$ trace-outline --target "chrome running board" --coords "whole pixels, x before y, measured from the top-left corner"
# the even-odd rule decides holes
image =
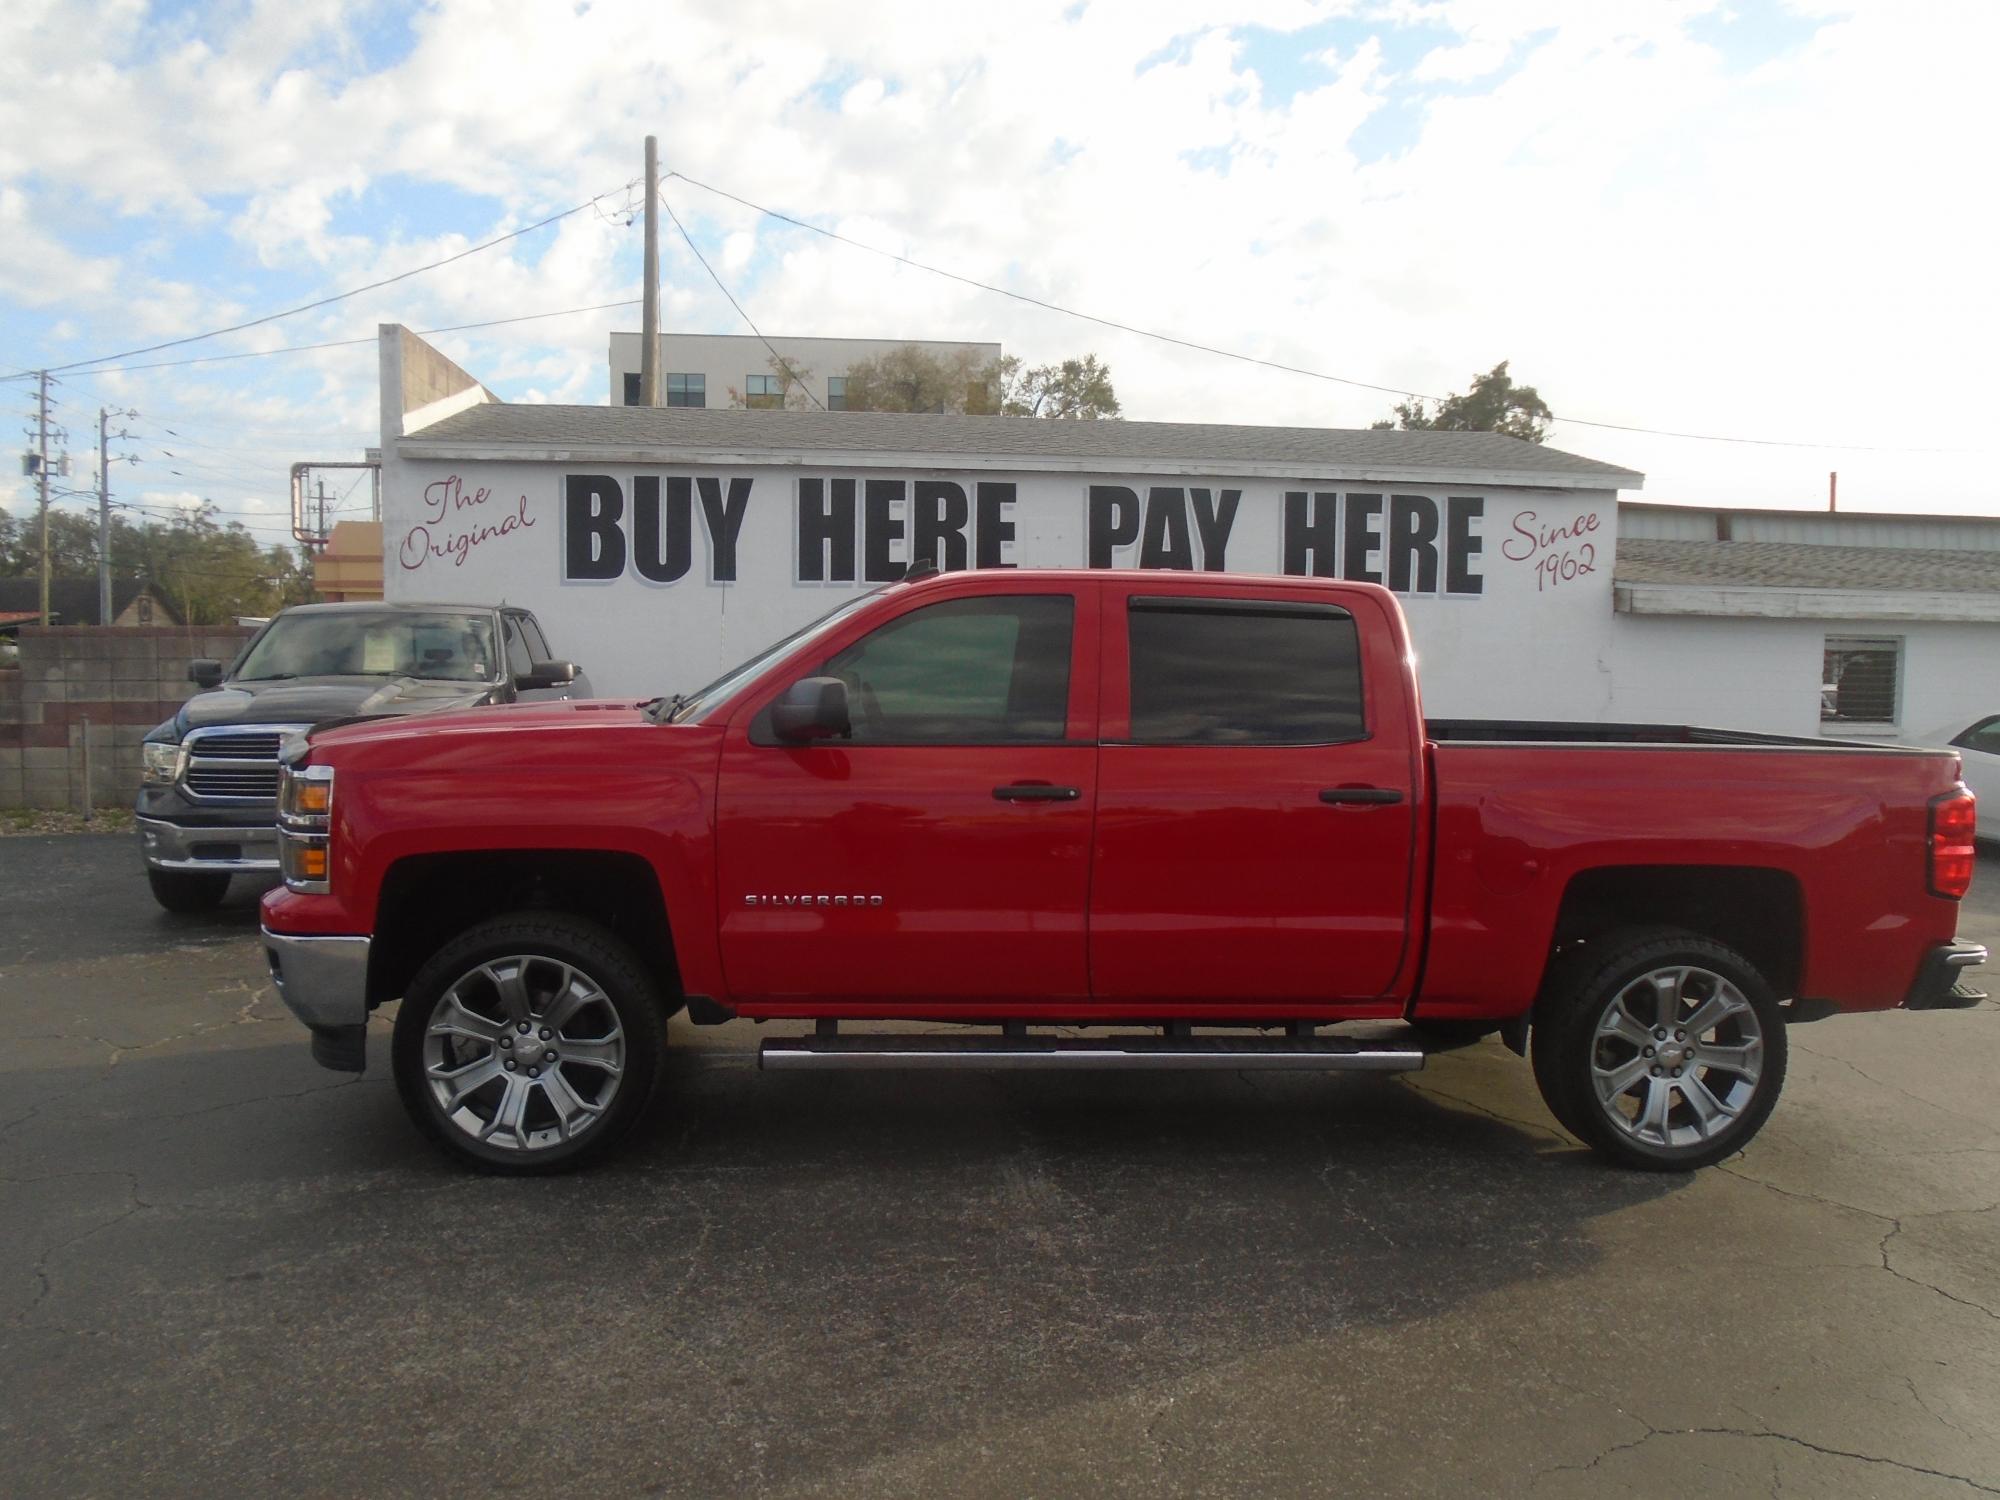
[[[759,1066],[766,1070],[959,1069],[1070,1071],[1099,1070],[1160,1070],[1401,1072],[1422,1069],[1426,1053],[1408,1046],[1388,1046],[1342,1038],[1119,1035],[1101,1038],[922,1034],[822,1035],[764,1040],[759,1051]]]

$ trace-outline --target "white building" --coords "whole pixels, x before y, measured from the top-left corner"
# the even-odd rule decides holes
[[[707,408],[777,406],[781,400],[780,381],[771,364],[772,348],[799,377],[799,383],[829,411],[845,409],[845,374],[856,364],[911,344],[944,358],[964,354],[980,366],[999,361],[1003,351],[998,343],[878,339],[773,337],[769,346],[755,336],[666,333],[660,336],[661,405],[675,407]],[[643,342],[640,332],[614,332],[609,335],[610,401],[612,405],[638,406]]]
[[[383,337],[384,585],[389,600],[504,600],[534,607],[561,653],[580,660],[603,692],[642,695],[692,689],[844,598],[929,557],[943,565],[1165,567],[1324,574],[1384,582],[1401,595],[1420,655],[1426,712],[1435,717],[1685,722],[1804,735],[1917,735],[2000,704],[2000,521],[1696,510],[1621,502],[1643,479],[1629,470],[1493,434],[1340,430],[872,413],[506,405],[402,329]]]

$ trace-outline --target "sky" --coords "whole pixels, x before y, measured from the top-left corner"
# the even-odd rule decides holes
[[[432,338],[505,400],[602,404],[609,330],[637,328],[640,288],[642,139],[658,135],[668,201],[724,282],[766,334],[992,339],[1030,363],[1098,353],[1130,418],[1352,428],[1388,414],[1397,390],[1443,395],[1503,359],[1557,411],[1552,445],[1645,471],[1644,500],[1818,508],[1837,469],[1842,509],[2000,514],[1992,361],[2000,309],[1992,261],[2000,6],[1977,0],[1021,0],[1006,4],[632,3],[15,0],[0,8],[0,375],[66,365],[51,392],[74,459],[61,504],[94,509],[98,412],[112,408],[112,492],[129,517],[162,517],[204,499],[272,541],[285,539],[289,464],[356,457],[376,440],[376,324],[429,329],[580,308],[595,310]],[[1269,370],[1048,312],[786,226],[685,180],[712,185],[874,247],[1073,309],[1362,385]],[[743,332],[742,322],[669,225],[663,231],[664,322],[672,331]],[[236,324],[420,267],[582,204],[582,211],[435,270],[236,334],[120,360],[106,357]],[[10,460],[0,472],[0,504],[26,515],[33,491]],[[0,404],[27,420],[34,386],[0,378]],[[366,489],[341,483],[335,516],[365,510]]]

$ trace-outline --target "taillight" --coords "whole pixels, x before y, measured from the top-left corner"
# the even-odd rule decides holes
[[[1930,892],[1934,895],[1955,900],[1961,899],[1970,887],[1976,860],[1974,837],[1976,822],[1976,801],[1974,795],[1962,785],[1931,800],[1928,843]]]

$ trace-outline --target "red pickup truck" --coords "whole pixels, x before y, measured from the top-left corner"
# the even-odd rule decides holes
[[[905,582],[850,601],[693,694],[641,703],[575,701],[338,726],[289,743],[281,783],[283,885],[263,900],[272,976],[327,1067],[361,1070],[367,1014],[400,998],[391,1055],[401,1095],[418,1126],[468,1164],[528,1173],[575,1166],[611,1145],[648,1104],[672,1015],[811,1023],[761,1046],[762,1066],[1402,1070],[1492,1032],[1526,1055],[1554,1117],[1603,1155],[1638,1168],[1692,1169],[1740,1149],[1773,1109],[1785,1073],[1787,1025],[1844,1010],[1948,1008],[1978,999],[1957,981],[1986,952],[1953,936],[1973,865],[1974,804],[1951,751],[1837,744],[1669,726],[1424,721],[1403,613],[1383,588],[1315,580],[1151,572],[968,571]]]

